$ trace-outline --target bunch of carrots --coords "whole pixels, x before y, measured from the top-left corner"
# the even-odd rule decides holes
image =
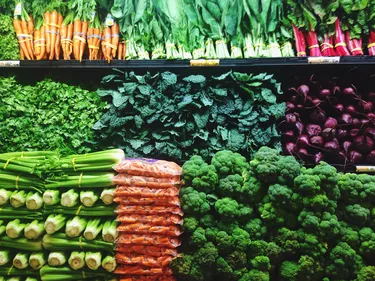
[[[33,17],[29,16],[24,6],[21,2],[18,7],[20,7],[20,14],[15,13],[13,23],[14,27],[18,40],[20,48],[21,59],[26,59],[31,60],[35,59],[34,52],[34,45],[33,38],[34,28],[34,24]]]

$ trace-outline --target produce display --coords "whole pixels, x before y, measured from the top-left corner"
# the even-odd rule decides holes
[[[308,81],[302,80],[300,85],[293,87],[285,94],[287,108],[285,119],[281,121],[279,127],[282,131],[283,147],[285,153],[293,155],[308,163],[318,163],[323,160],[329,163],[345,165],[350,164],[375,164],[375,117],[373,105],[375,101],[375,94],[371,91],[371,84],[351,84],[350,80],[337,78],[329,79],[313,76]]]
[[[6,14],[1,14],[0,12],[0,60],[16,60],[20,57],[17,39],[15,38],[14,34],[14,30],[12,22],[12,18],[10,15]],[[0,5],[1,7],[1,3],[0,1]]]
[[[230,149],[248,155],[253,151],[264,145],[280,147],[280,138],[276,127],[278,119],[285,115],[285,103],[276,100],[282,95],[281,86],[270,74],[262,73],[257,75],[234,72],[225,73],[219,76],[207,77],[200,75],[193,75],[182,77],[170,72],[159,73],[152,75],[148,73],[143,76],[137,75],[133,72],[125,73],[117,70],[116,73],[102,78],[103,89],[98,90],[98,94],[109,99],[111,107],[92,128],[97,131],[100,143],[106,147],[118,147],[123,149],[128,157],[145,157],[172,160],[178,162],[185,161],[198,151],[205,159],[221,149]]]
[[[291,156],[280,156],[276,150],[266,147],[261,147],[250,162],[237,153],[226,150],[217,152],[208,163],[199,156],[194,156],[182,166],[182,179],[185,185],[181,190],[181,206],[185,214],[183,227],[184,233],[180,250],[182,254],[171,263],[178,280],[238,280],[242,281],[255,280],[261,281],[274,280],[296,281],[301,280],[354,280],[359,281],[374,280],[375,270],[373,258],[375,233],[373,229],[374,209],[374,201],[373,192],[375,177],[365,174],[340,174],[334,167],[322,162],[313,168],[305,168]]]

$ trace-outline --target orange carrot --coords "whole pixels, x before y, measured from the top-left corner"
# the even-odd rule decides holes
[[[123,50],[123,45],[121,41],[118,46],[118,60],[122,60]]]
[[[63,53],[64,60],[67,60],[67,40],[66,42],[67,36],[67,25],[63,24],[62,24],[60,28],[61,44],[62,49]]]
[[[26,45],[28,54],[31,59],[33,59],[33,53],[32,46],[31,41],[32,43],[32,36],[30,35],[28,33],[28,29],[27,22],[25,20],[21,20],[22,35],[23,33],[25,37],[24,41],[25,40]],[[29,37],[30,36],[31,36],[31,38]]]
[[[87,21],[83,21],[82,23],[81,36],[80,47],[79,56],[79,60],[82,61],[82,60],[86,45],[86,39],[88,27],[88,23]]]
[[[40,31],[41,30],[35,30],[34,35],[34,53],[35,57],[38,57],[40,54],[41,50],[40,45],[41,41],[40,36],[41,38]]]
[[[115,21],[113,25],[111,28],[112,37],[111,41],[112,47],[111,45],[112,51],[112,57],[115,58],[116,56],[118,46],[120,37],[119,31],[119,27],[117,23]]]
[[[34,20],[32,16],[29,16],[29,20],[27,22],[27,30],[28,32],[26,33],[32,36],[34,35]],[[32,39],[30,42],[31,44],[31,48],[34,54],[34,43]]]
[[[50,12],[46,12],[44,15],[44,20],[46,43],[46,53],[49,54],[50,54],[51,48],[51,39],[50,28],[49,23],[50,25],[51,16]]]
[[[25,59],[25,56],[20,46],[20,59],[23,60]]]
[[[31,60],[31,56],[29,55],[27,45],[24,36],[22,36],[23,32],[21,21],[22,20],[14,19],[13,22],[14,28],[17,35],[21,51],[26,59]]]
[[[41,49],[40,54],[37,59],[39,60],[43,59],[46,54],[46,45],[45,32],[45,28],[46,30],[45,26],[42,26],[40,30],[40,34],[41,38],[40,39],[41,45]]]
[[[79,60],[81,37],[82,24],[80,20],[75,20],[74,23],[74,32],[73,48],[74,58],[77,60]]]
[[[99,35],[95,38],[95,46],[97,47],[95,51],[95,60],[99,60],[101,58],[99,57],[100,55],[101,42],[102,38],[101,40],[103,33],[102,35],[102,31],[98,28],[95,29],[95,34]]]
[[[68,24],[68,26],[67,39],[71,41],[67,41],[67,57],[70,61],[71,57],[71,55],[73,51],[73,24],[72,23]]]
[[[88,29],[87,36],[87,42],[89,50],[89,60],[91,61],[92,59],[94,47],[93,42],[93,28],[89,27]]]
[[[58,60],[60,59],[61,49],[60,43],[61,41],[61,33],[60,35],[61,28],[63,21],[63,17],[59,12],[58,17],[58,26],[57,30],[58,30],[56,38],[55,48],[55,52],[56,60]]]
[[[104,51],[104,55],[108,62],[109,63],[111,59],[111,28],[106,26],[104,29],[103,44],[105,46]]]
[[[55,57],[55,47],[57,35],[58,21],[59,16],[57,11],[55,10],[54,10],[51,15],[51,20],[49,25],[51,36],[51,43],[50,41],[51,46],[49,58],[49,60],[53,60]]]

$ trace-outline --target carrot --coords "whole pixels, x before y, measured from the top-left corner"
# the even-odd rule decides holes
[[[38,57],[39,56],[41,51],[40,44],[41,38],[40,40],[41,35],[40,34],[40,30],[35,30],[34,35],[34,53],[35,57]]]
[[[67,37],[68,41],[67,42],[67,56],[69,60],[71,59],[71,55],[73,51],[73,40],[72,42],[73,36],[73,27],[74,27],[72,23],[70,23],[69,25],[68,23],[68,28]]]
[[[53,60],[55,56],[55,47],[57,35],[58,22],[59,18],[58,12],[55,10],[54,10],[51,15],[51,20],[49,25],[51,36],[51,47],[50,51],[49,60]]]
[[[51,21],[51,16],[50,12],[46,12],[44,15],[44,24],[45,28],[46,42],[46,53],[49,54],[50,54],[51,50],[51,34],[49,29],[50,19]]]
[[[96,47],[95,54],[95,60],[99,60],[100,59],[99,54],[100,56],[100,48],[101,44],[102,36],[103,35],[101,30],[99,29],[101,28],[97,28],[96,27],[95,32],[98,36],[95,39],[95,44],[97,48]]]
[[[91,27],[88,28],[87,37],[87,42],[89,50],[89,60],[91,61],[93,58],[94,45],[93,44],[93,28]]]
[[[118,46],[118,60],[122,60],[123,50],[123,45],[121,41]]]
[[[42,26],[40,29],[40,53],[37,57],[36,59],[39,60],[43,59],[46,53],[46,47],[45,30],[45,26]]]
[[[58,60],[60,59],[61,49],[60,43],[61,41],[61,35],[60,33],[63,21],[63,17],[59,12],[58,17],[58,30],[56,38],[55,48],[55,52],[56,60]]]
[[[111,45],[112,51],[112,57],[115,58],[116,56],[118,46],[120,37],[119,31],[119,27],[117,23],[115,21],[111,28],[112,38],[111,42],[112,46]]]
[[[15,19],[13,21],[14,28],[18,38],[19,46],[20,44],[20,49],[22,52],[22,53],[26,59],[31,60],[31,56],[29,55],[28,50],[23,32],[22,27],[21,20]]]
[[[83,21],[82,23],[81,38],[80,43],[79,60],[82,61],[82,60],[86,45],[86,39],[88,27],[88,23],[87,21]]]
[[[20,59],[23,60],[25,59],[25,56],[20,46]]]
[[[77,60],[79,60],[80,48],[81,36],[80,38],[82,27],[82,22],[79,20],[75,20],[74,23],[74,30],[73,50],[74,58]]]
[[[62,50],[63,52],[64,60],[67,60],[67,52],[68,54],[67,47],[67,35],[68,29],[67,25],[63,23],[60,28],[61,44]]]
[[[104,51],[104,55],[108,62],[109,63],[111,59],[111,28],[109,27],[105,27],[104,30],[104,34],[103,38],[104,42],[103,44],[105,47]]]
[[[34,20],[32,16],[29,16],[29,20],[27,22],[27,34],[31,35],[32,37],[34,34]],[[34,44],[33,40],[30,41],[32,51],[34,54]]]
[[[28,54],[31,59],[34,59],[33,55],[32,44],[31,45],[32,39],[29,37],[33,37],[32,36],[28,34],[28,29],[27,22],[25,20],[21,20],[21,24],[22,32],[26,38],[25,40]]]

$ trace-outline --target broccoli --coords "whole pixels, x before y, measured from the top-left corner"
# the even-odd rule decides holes
[[[246,267],[247,263],[247,257],[245,252],[239,251],[233,251],[233,252],[229,254],[226,258],[226,260],[231,267],[232,268],[236,270],[236,269],[240,269]]]
[[[356,202],[360,201],[360,196],[361,192],[363,192],[364,188],[362,183],[359,179],[357,174],[354,174],[349,173],[345,174],[341,174],[339,177],[338,184],[339,189],[341,193],[341,198],[347,202]]]
[[[231,236],[226,233],[228,232],[223,231],[219,231],[216,235],[216,244],[220,253],[225,253],[229,252],[233,249],[233,245]]]
[[[258,209],[260,216],[261,220],[262,219],[271,226],[275,224],[278,225],[284,225],[288,227],[293,228],[296,226],[297,222],[297,217],[296,215],[281,208],[274,206],[273,203],[265,203],[259,205]]]
[[[211,214],[207,214],[202,217],[201,218],[199,222],[203,227],[207,228],[214,227],[216,224],[216,220]],[[185,217],[184,222],[186,219]]]
[[[317,232],[320,226],[320,218],[315,215],[315,213],[303,210],[299,215],[298,217],[298,221],[304,229],[305,231],[310,232]]]
[[[355,281],[374,281],[375,279],[375,266],[364,266],[366,267],[362,267],[358,273],[357,278]]]
[[[238,220],[247,221],[252,218],[253,210],[252,208],[242,204],[239,204],[238,215]]]
[[[283,156],[285,157],[280,157],[280,158],[277,163],[277,165],[279,172],[278,182],[281,184],[288,184],[293,183],[294,179],[298,176],[300,175],[302,166],[301,165],[293,156]]]
[[[274,184],[270,186],[268,190],[268,194],[270,201],[277,205],[284,205],[289,204],[290,199],[291,200],[293,193],[293,192],[288,186],[284,185],[276,184]]]
[[[205,231],[205,235],[208,241],[211,242],[215,242],[217,237],[217,235],[220,230],[218,228],[212,227],[210,228],[206,228]]]
[[[214,206],[217,213],[222,216],[229,219],[234,219],[238,216],[239,212],[239,205],[237,201],[231,198],[227,197],[217,200]]]
[[[361,242],[358,230],[349,226],[348,224],[342,221],[340,221],[340,229],[341,229],[340,233],[341,241],[344,242],[348,243],[353,249],[358,250],[360,246]]]
[[[234,153],[228,150],[224,150],[216,153],[212,159],[211,164],[215,167],[218,174],[223,177],[224,176],[237,174],[241,175],[246,171],[249,169],[249,165],[246,160],[245,157],[242,156],[238,153]]]
[[[321,219],[320,226],[320,232],[323,237],[332,239],[333,238],[340,234],[341,230],[341,226],[339,221],[336,215],[334,215],[328,212],[324,212]]]
[[[212,242],[208,242],[205,244],[195,252],[194,256],[194,260],[205,266],[213,266],[215,263],[217,258],[219,257],[218,250]]]
[[[199,223],[197,219],[193,217],[186,217],[184,220],[183,226],[183,230],[189,232],[194,232],[194,230],[198,227]]]
[[[283,249],[276,244],[277,243],[271,242],[267,242],[263,240],[256,240],[251,242],[248,253],[250,257],[263,256],[268,256],[272,262],[275,262],[279,260],[282,250]]]
[[[321,183],[320,179],[317,175],[301,174],[294,179],[294,185],[296,189],[296,191],[303,195],[310,195],[317,194],[320,190],[320,183]]]
[[[218,276],[221,280],[230,280],[234,278],[234,274],[233,270],[227,262],[223,257],[219,257],[216,262],[216,269]]]
[[[201,228],[203,227],[198,227],[192,234],[190,237],[190,244],[196,247],[202,247],[207,241],[207,239],[205,235],[205,229]]]
[[[270,279],[269,273],[268,272],[264,272],[257,270],[253,270],[255,269],[251,270],[247,273],[245,273],[241,279],[238,281],[269,281]]]
[[[275,183],[279,175],[279,169],[277,163],[280,158],[279,152],[277,150],[266,147],[261,147],[255,155],[254,160],[250,161],[250,165],[253,170],[255,174],[261,182],[266,183]]]
[[[252,269],[254,269],[267,272],[268,271],[270,271],[271,267],[271,265],[269,257],[265,256],[258,256],[250,260],[250,262]]]
[[[231,239],[233,246],[237,249],[241,251],[246,251],[250,245],[251,242],[249,233],[245,230],[242,229],[238,227],[237,227],[233,230],[232,235],[232,239]]]
[[[249,175],[245,175],[245,179],[243,185],[241,189],[239,201],[245,203],[245,202],[252,203],[259,203],[262,199],[266,193],[266,189],[262,187],[261,183],[254,177]]]
[[[237,174],[233,175],[229,175],[226,177],[220,180],[219,184],[218,189],[219,194],[224,197],[228,196],[235,197],[239,195],[241,193],[242,189],[243,181],[243,177],[240,175]]]
[[[267,227],[263,224],[262,220],[258,218],[254,218],[247,223],[244,228],[249,234],[250,235],[250,239],[261,239],[261,238],[266,236],[267,232]]]
[[[201,192],[199,192],[192,187],[186,187],[181,190],[181,206],[185,213],[188,214],[205,214],[209,212],[210,210],[210,206],[207,200],[207,197],[205,193]]]
[[[285,261],[281,264],[280,271],[280,275],[282,279],[282,280],[289,281],[296,281],[298,280],[298,276],[299,268],[298,263],[291,261]]]
[[[360,242],[361,240],[360,251],[361,255],[368,258],[372,259],[375,253],[375,233],[371,228],[367,227],[363,227],[359,232]]]
[[[321,182],[324,187],[324,189],[329,189],[337,185],[338,181],[338,176],[337,169],[334,167],[323,161],[322,161],[312,169],[312,173],[315,175],[319,176],[321,180]]]
[[[193,267],[193,257],[189,255],[185,254],[179,256],[171,262],[171,266],[174,272],[174,273],[179,279],[184,280],[191,280],[190,277],[191,268]]]
[[[369,218],[370,216],[370,210],[366,208],[365,208],[358,204],[353,204],[355,205],[349,205],[345,207],[345,216],[348,222],[359,226],[363,226]]]

